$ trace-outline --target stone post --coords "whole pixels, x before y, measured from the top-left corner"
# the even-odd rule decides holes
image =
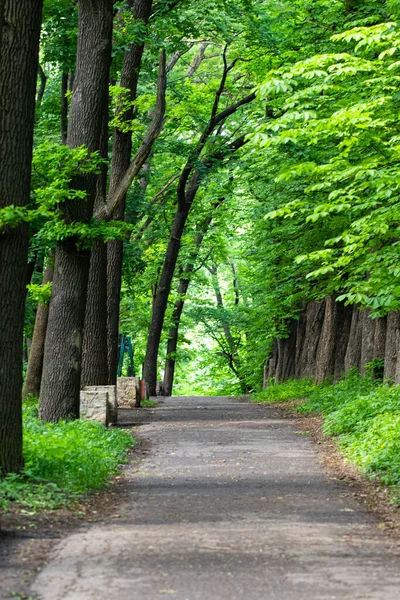
[[[80,394],[80,417],[91,420],[95,420],[103,424],[104,426],[108,426],[109,422],[109,403],[108,399],[109,393],[103,389],[93,389],[89,390],[83,390]]]
[[[117,401],[118,407],[123,408],[135,408],[137,401],[139,397],[139,385],[140,377],[124,377],[122,378],[118,378],[117,383]]]

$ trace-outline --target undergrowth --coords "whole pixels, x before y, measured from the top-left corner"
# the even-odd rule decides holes
[[[37,401],[29,401],[24,404],[23,416],[24,430],[24,447],[25,469],[20,475],[11,474],[0,480],[0,510],[6,510],[11,502],[16,502],[32,511],[57,508],[70,504],[81,495],[104,486],[109,478],[126,459],[127,450],[134,444],[131,433],[117,429],[107,429],[99,423],[92,421],[79,420],[75,421],[43,424],[37,417]]]
[[[265,390],[253,396],[250,400],[258,402],[273,402],[296,399],[303,399],[302,403],[294,409],[302,413],[317,412],[324,417],[323,431],[325,435],[336,436],[343,453],[364,472],[379,478],[383,484],[397,487],[400,494],[400,386],[391,386],[367,377],[362,378],[356,373],[350,372],[344,380],[336,384],[325,384],[317,385],[309,380],[293,380],[278,384],[272,384]]]

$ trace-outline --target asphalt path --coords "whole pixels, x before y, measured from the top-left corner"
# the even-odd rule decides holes
[[[57,546],[33,584],[31,593],[34,600],[161,600],[313,600],[346,599],[400,600],[400,553],[398,547],[380,531],[377,523],[351,495],[346,484],[329,478],[311,441],[297,430],[294,423],[282,417],[280,411],[271,407],[251,404],[231,398],[184,397],[167,399],[157,409],[120,410],[120,421],[125,427],[140,423],[136,433],[150,452],[127,470],[128,498],[105,523],[82,526]]]

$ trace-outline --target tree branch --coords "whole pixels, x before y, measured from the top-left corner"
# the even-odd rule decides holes
[[[151,123],[134,158],[113,194],[108,199],[106,206],[94,216],[97,219],[111,219],[123,200],[130,186],[146,161],[152,149],[153,144],[158,137],[163,128],[166,106],[166,85],[167,81],[166,72],[166,55],[164,50],[162,50],[160,57],[156,104]]]

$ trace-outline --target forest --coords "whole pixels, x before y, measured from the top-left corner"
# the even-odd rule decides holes
[[[315,386],[340,382],[347,373],[394,390],[400,379],[400,279],[399,252],[400,134],[397,123],[400,106],[400,2],[396,0],[137,0],[4,0],[0,5],[0,472],[19,473],[24,466],[23,407],[39,398],[38,419],[25,444],[37,428],[80,419],[80,391],[87,386],[116,385],[122,335],[131,338],[135,373],[146,382],[148,396],[204,395],[268,397],[269,390],[283,383],[303,382]]]

